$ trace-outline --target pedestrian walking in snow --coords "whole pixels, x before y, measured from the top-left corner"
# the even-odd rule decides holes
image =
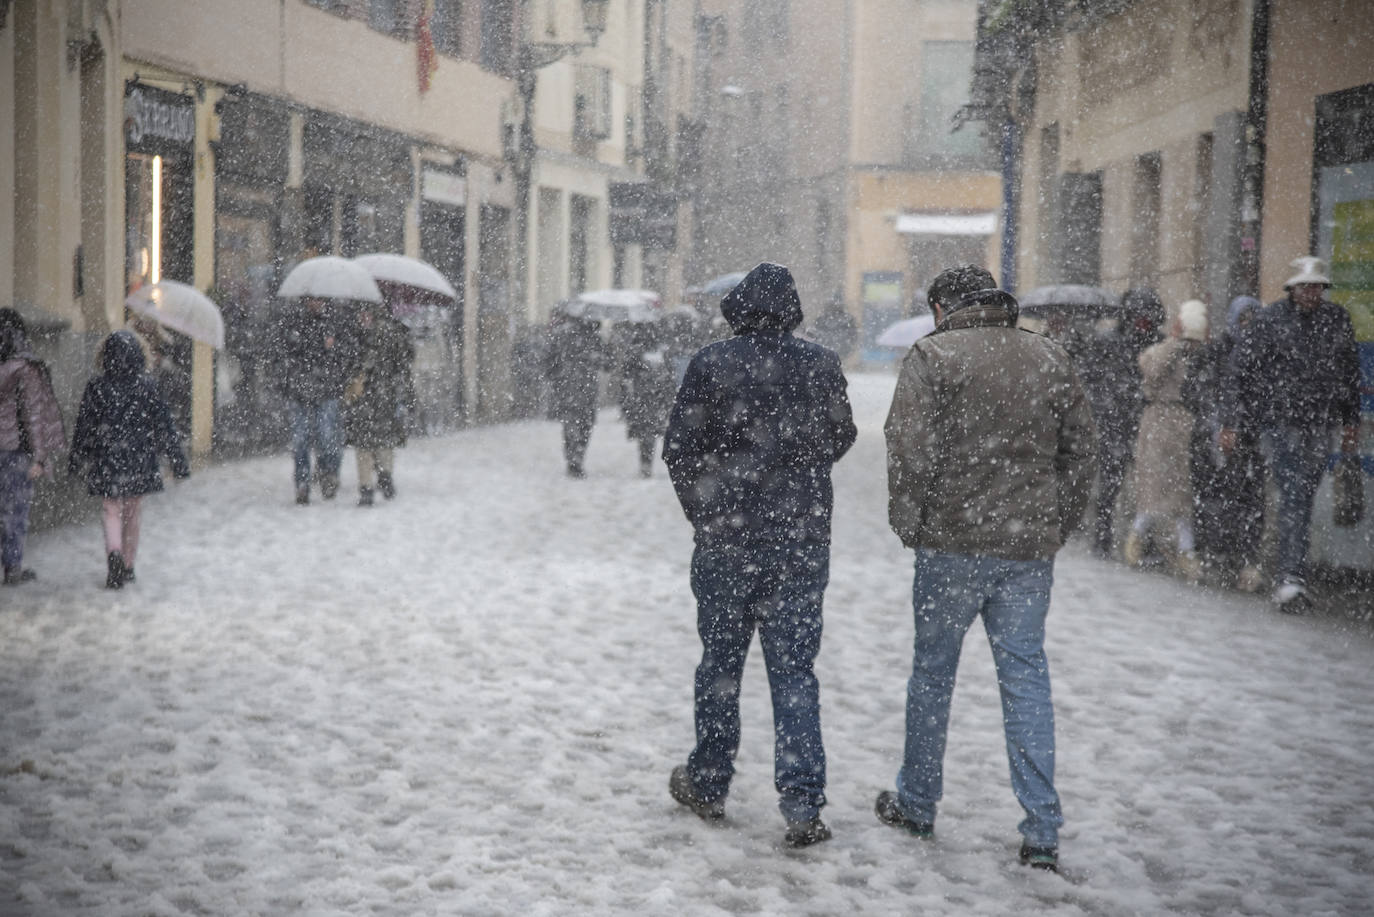
[[[832,836],[819,814],[825,803],[826,770],[819,715],[819,685],[813,671],[822,633],[822,597],[828,581],[832,503],[831,469],[857,437],[838,355],[792,335],[803,315],[791,271],[779,264],[761,263],[725,297],[721,307],[736,336],[704,347],[691,361],[671,413],[663,453],[677,496],[694,529],[695,547],[690,570],[703,654],[695,676],[695,748],[670,777],[670,795],[704,819],[722,818],[740,738],[739,685],[754,632],[758,630],[770,683],[775,729],[775,784],[786,824],[785,845],[801,848]]]
[[[341,401],[344,389],[357,372],[359,349],[354,323],[345,315],[342,303],[309,296],[284,315],[274,344],[277,352],[276,381],[288,403],[296,503],[309,504],[312,478],[318,480],[322,497],[331,499],[337,494],[344,439],[341,414]],[[314,475],[311,469],[311,451],[315,457]]]
[[[1236,431],[1231,449],[1223,454],[1220,444],[1223,416],[1223,376],[1240,335],[1263,306],[1257,298],[1240,295],[1230,302],[1224,331],[1210,336],[1202,371],[1191,382],[1192,392],[1185,392],[1185,399],[1197,404],[1200,418],[1192,455],[1197,551],[1240,589],[1251,593],[1262,586],[1263,576],[1260,565],[1265,509],[1265,472],[1258,434],[1253,431]]]
[[[555,311],[552,317],[545,354],[545,373],[549,384],[548,397],[549,417],[562,423],[564,457],[568,476],[580,479],[585,476],[585,456],[596,417],[600,391],[599,373],[609,367],[609,356],[599,333],[599,322],[577,318]]]
[[[1123,549],[1123,560],[1133,567],[1143,562],[1153,535],[1169,543],[1164,553],[1171,557],[1176,573],[1195,581],[1201,572],[1195,550],[1191,447],[1197,421],[1196,406],[1186,397],[1189,381],[1201,371],[1208,331],[1206,305],[1197,299],[1184,302],[1170,328],[1170,336],[1142,352],[1139,361],[1145,405],[1135,447],[1135,517]]]
[[[647,478],[651,476],[657,438],[663,434],[676,390],[676,382],[661,339],[661,329],[657,323],[634,323],[628,326],[620,356],[619,365],[621,411],[626,427],[627,437],[638,444],[640,475]]]
[[[101,373],[87,383],[78,412],[69,459],[69,473],[86,479],[90,494],[102,497],[102,517],[107,563],[107,588],[118,589],[134,581],[139,540],[143,496],[163,490],[160,458],[166,456],[177,479],[187,478],[191,472],[168,406],[145,369],[144,352],[131,332],[120,330],[107,337],[101,348]]]
[[[846,308],[842,294],[837,292],[809,330],[809,338],[834,351],[840,356],[842,361],[848,359],[855,349],[858,341],[858,328],[854,318]]]
[[[964,636],[975,618],[982,617],[998,674],[1013,790],[1023,809],[1021,861],[1042,869],[1057,869],[1061,804],[1053,783],[1055,758],[1054,719],[1044,641],[1055,555],[1084,514],[1093,473],[1096,436],[1091,410],[1068,353],[1047,338],[1016,328],[1018,303],[981,267],[965,265],[940,272],[927,292],[938,323],[934,333],[918,341],[904,358],[886,425],[890,524],[905,546],[916,550],[913,592],[915,639],[913,668],[907,689],[905,751],[895,790],[880,792],[875,807],[879,820],[923,838],[931,837],[942,789],[943,762],[951,697]]]
[[[1067,342],[1082,384],[1091,404],[1098,437],[1097,503],[1094,519],[1094,550],[1101,557],[1111,557],[1115,543],[1115,509],[1128,469],[1132,463],[1143,406],[1139,358],[1145,349],[1159,341],[1165,314],[1163,303],[1153,289],[1133,288],[1122,295],[1119,316],[1114,327],[1104,332],[1084,336],[1077,347]]]
[[[1333,429],[1341,428],[1340,451],[1353,457],[1357,452],[1360,417],[1360,367],[1350,313],[1324,298],[1331,281],[1322,259],[1301,256],[1292,263],[1297,272],[1285,282],[1286,297],[1271,304],[1249,324],[1237,342],[1227,369],[1226,424],[1221,441],[1222,452],[1231,453],[1245,434],[1263,436],[1269,468],[1278,491],[1276,576],[1272,600],[1283,612],[1304,613],[1310,605],[1305,579],[1312,505],[1331,450]]]
[[[359,362],[357,372],[344,393],[345,443],[355,447],[359,490],[359,507],[373,506],[375,486],[388,501],[395,496],[394,463],[395,450],[406,443],[406,412],[416,399],[411,370],[414,350],[406,327],[383,312],[383,306],[367,303],[359,306],[358,319]]]
[[[42,475],[52,476],[50,465],[55,454],[65,446],[65,435],[60,410],[53,391],[49,368],[30,349],[23,320],[16,310],[0,308],[0,560],[3,564],[3,584],[11,586],[36,579],[35,573],[22,565],[30,509],[35,483]]]

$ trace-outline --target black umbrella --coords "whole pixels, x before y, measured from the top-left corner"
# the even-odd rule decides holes
[[[1085,318],[1101,317],[1119,308],[1119,296],[1104,287],[1078,284],[1055,284],[1037,287],[1018,297],[1021,314],[1026,317],[1045,318],[1054,313],[1066,314],[1070,317]]]

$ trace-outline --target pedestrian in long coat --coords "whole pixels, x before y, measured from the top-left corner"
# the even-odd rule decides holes
[[[101,373],[87,383],[78,412],[69,459],[69,473],[86,479],[89,493],[102,498],[102,516],[107,562],[107,588],[117,589],[134,580],[134,569],[141,533],[142,497],[164,490],[160,459],[166,456],[177,479],[190,476],[189,465],[169,409],[152,378],[145,371],[145,354],[131,332],[120,330],[107,337],[101,349]]]
[[[697,601],[697,627],[703,650],[695,679],[695,748],[670,777],[670,795],[705,819],[722,818],[740,738],[739,692],[746,658],[755,630],[759,635],[771,689],[775,730],[774,769],[787,846],[802,847],[832,836],[819,814],[825,802],[826,771],[819,716],[819,687],[813,668],[821,641],[823,593],[828,581],[832,503],[831,467],[852,445],[857,436],[838,354],[792,335],[802,319],[800,299],[789,269],[763,262],[724,298],[722,309],[736,336],[704,347],[691,361],[675,400],[662,453],[679,501],[695,532],[690,584]]]
[[[675,378],[660,337],[661,330],[655,322],[631,325],[626,337],[619,362],[621,410],[628,438],[637,442],[639,449],[640,472],[643,477],[651,477],[656,439],[664,433],[676,390]]]
[[[564,454],[568,475],[577,479],[585,476],[585,455],[596,418],[600,391],[599,373],[609,368],[608,353],[599,333],[599,323],[555,312],[552,319],[544,357],[546,377],[549,383],[548,416],[562,424]]]
[[[1195,538],[1198,550],[1242,591],[1255,591],[1262,583],[1260,560],[1265,511],[1265,471],[1258,433],[1251,431],[1238,432],[1229,451],[1223,452],[1220,443],[1223,420],[1224,376],[1237,342],[1246,328],[1264,306],[1252,296],[1236,296],[1229,305],[1225,327],[1220,334],[1210,335],[1200,369],[1184,392],[1185,401],[1193,404],[1198,413],[1198,426],[1194,433],[1192,459],[1195,502]]]
[[[50,465],[55,454],[65,446],[65,436],[60,409],[54,394],[49,368],[30,351],[23,320],[16,310],[0,308],[0,559],[3,563],[3,584],[15,585],[35,579],[34,571],[23,568],[23,554],[35,482],[45,474],[51,477]]]
[[[1147,349],[1139,358],[1145,403],[1135,449],[1135,486],[1136,514],[1123,551],[1124,559],[1133,566],[1143,561],[1147,539],[1155,532],[1171,542],[1173,558],[1179,573],[1195,578],[1199,571],[1195,553],[1193,521],[1194,511],[1190,448],[1198,416],[1184,398],[1185,387],[1204,357],[1208,326],[1205,304],[1195,299],[1182,303],[1169,337]]]
[[[1144,350],[1159,341],[1165,310],[1157,294],[1148,288],[1133,288],[1122,295],[1117,326],[1104,333],[1084,336],[1080,341],[1066,342],[1092,407],[1098,438],[1097,504],[1094,519],[1094,550],[1101,557],[1111,556],[1115,541],[1115,507],[1134,454],[1143,407],[1142,383],[1139,359]]]
[[[374,485],[387,500],[395,497],[394,450],[406,443],[405,412],[415,399],[411,368],[414,357],[414,349],[405,325],[384,314],[380,306],[365,304],[359,308],[359,355],[358,372],[345,391],[344,402],[345,442],[356,450],[360,506],[372,506],[374,501]]]

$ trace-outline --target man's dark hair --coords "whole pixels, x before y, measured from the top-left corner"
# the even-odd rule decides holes
[[[932,307],[937,304],[946,314],[971,303],[963,302],[969,294],[983,290],[996,289],[997,284],[990,272],[980,266],[972,264],[964,264],[941,271],[928,287],[927,298]]]

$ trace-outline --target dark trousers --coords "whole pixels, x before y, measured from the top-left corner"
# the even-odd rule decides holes
[[[565,419],[562,423],[564,455],[568,470],[579,472],[583,470],[585,457],[594,423],[594,416]]]
[[[1126,470],[1131,459],[1131,452],[1118,443],[1106,441],[1105,437],[1100,446],[1098,484],[1098,494],[1096,512],[1095,548],[1099,554],[1108,555],[1113,548],[1114,536],[1113,521],[1115,505],[1125,479]]]
[[[15,573],[21,570],[23,553],[34,486],[27,474],[34,460],[28,453],[20,451],[0,451],[0,560],[5,571]]]
[[[775,730],[775,783],[783,816],[791,822],[813,819],[825,803],[826,765],[819,719],[819,687],[813,669],[821,642],[823,593],[828,581],[829,544],[804,543],[765,546],[698,546],[692,559],[691,584],[698,603],[698,630],[704,650],[695,678],[696,744],[686,768],[697,793],[706,800],[723,799],[728,792],[740,739],[739,695],[741,679],[753,635],[758,631],[770,685]]]

